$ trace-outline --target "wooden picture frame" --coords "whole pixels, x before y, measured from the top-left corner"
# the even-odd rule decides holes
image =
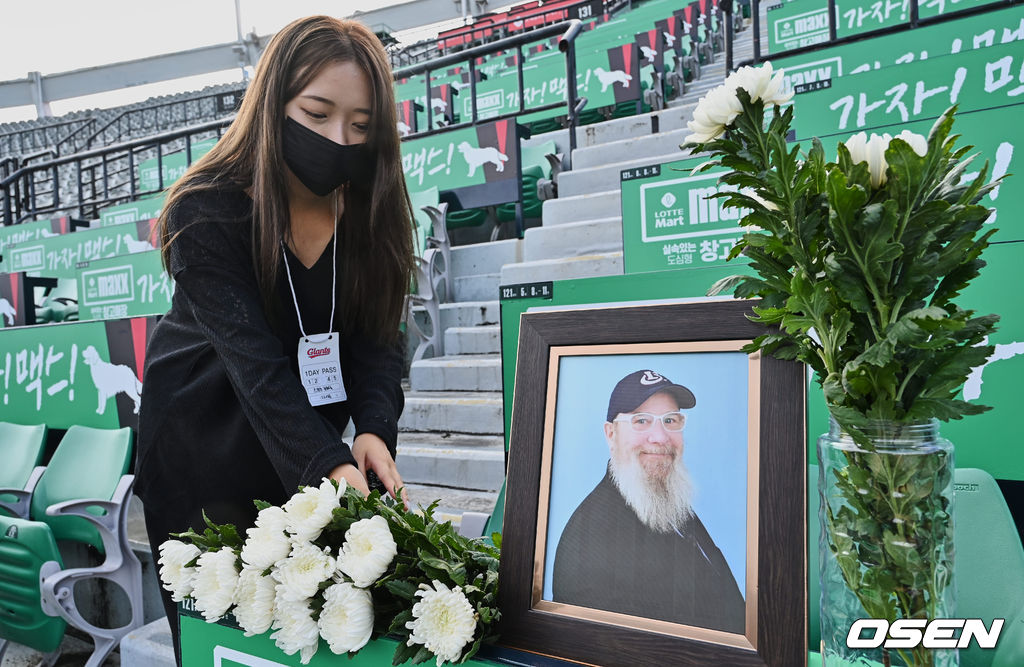
[[[753,301],[723,300],[683,303],[541,311],[522,314],[514,393],[500,575],[501,645],[575,663],[594,665],[718,665],[790,667],[807,663],[805,366],[740,349],[766,329],[749,321]],[[611,448],[621,426],[636,435],[635,422],[616,424],[629,416],[607,417],[620,404],[611,395],[639,378],[649,385],[647,376],[694,388],[695,406],[674,398],[684,416],[686,441],[680,448],[686,469],[698,454],[710,476],[696,473],[695,518],[675,529],[634,528],[640,509],[607,489],[629,485],[614,478]],[[594,589],[608,589],[583,604],[555,588],[575,569],[551,564],[569,514],[585,513],[580,506],[594,502],[603,487],[602,499],[615,498],[627,512],[587,511],[586,516],[630,516],[629,529],[610,531],[590,549],[569,549],[586,553],[572,561],[598,573],[608,563],[607,576],[592,576]],[[720,596],[707,594],[703,562],[676,558],[679,541],[655,542],[655,533],[700,543],[699,552],[720,574],[724,558],[742,597],[739,612],[733,604],[728,628],[706,619]],[[672,549],[674,553],[630,563],[626,545],[649,540],[653,551]],[[656,603],[657,588],[622,585],[624,581],[645,582],[647,575],[675,592],[670,606]],[[690,415],[699,419],[706,417],[702,437],[690,438]],[[654,466],[664,454],[637,450],[637,461]],[[667,570],[692,562],[692,584]],[[595,488],[593,467],[604,459],[608,472]],[[712,496],[722,488],[740,489],[700,504],[702,496]],[[644,588],[651,597],[628,601],[634,589]],[[588,482],[578,469],[591,468]]]

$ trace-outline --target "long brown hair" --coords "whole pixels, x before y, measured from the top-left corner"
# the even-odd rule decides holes
[[[159,221],[164,263],[168,265],[171,238],[167,224],[177,205],[192,192],[225,188],[249,189],[253,201],[252,256],[258,285],[267,314],[273,314],[273,295],[282,259],[281,240],[288,231],[289,213],[281,139],[287,102],[295,97],[331,62],[353,62],[362,69],[371,83],[373,111],[366,143],[376,158],[372,191],[351,187],[345,189],[345,221],[338,229],[338,298],[345,328],[385,340],[396,338],[413,269],[412,209],[402,169],[393,85],[389,60],[378,38],[361,23],[321,15],[295,20],[276,34],[267,46],[232,124],[210,152],[194,164],[170,190]]]

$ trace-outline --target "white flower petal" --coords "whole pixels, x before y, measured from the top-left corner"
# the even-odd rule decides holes
[[[325,526],[329,523],[334,509],[339,508],[339,499],[344,491],[344,484],[336,490],[330,480],[325,478],[319,487],[308,486],[295,494],[286,503],[283,508],[287,516],[286,528],[297,540],[310,541],[317,539]]]
[[[422,644],[436,656],[438,667],[446,660],[453,662],[459,658],[465,646],[473,641],[478,616],[459,586],[449,590],[441,581],[433,580],[433,588],[422,583],[415,596],[422,598],[413,607],[414,620],[406,623],[406,628],[412,631],[407,641],[408,645]]]
[[[167,540],[159,546],[159,575],[165,589],[171,592],[173,601],[179,602],[192,593],[195,568],[185,566],[200,555],[200,550],[197,546],[176,540]]]
[[[287,558],[279,561],[272,572],[273,578],[280,583],[277,594],[293,601],[305,600],[316,594],[320,584],[329,579],[334,573],[336,566],[335,560],[324,550],[309,542],[298,542],[293,545],[291,553]]]
[[[355,522],[346,533],[342,550],[338,557],[337,566],[338,570],[351,578],[356,587],[365,588],[373,584],[387,571],[397,552],[397,546],[386,519],[378,514],[371,518]]]
[[[276,630],[271,636],[278,648],[288,655],[300,654],[301,664],[308,664],[319,646],[319,629],[317,623],[312,617],[308,600],[290,600],[281,595],[282,585],[278,585],[272,627]]]
[[[897,138],[902,140],[910,146],[918,156],[925,157],[928,149],[927,141],[926,137],[912,132],[908,130],[903,130],[893,138]]]
[[[357,588],[346,582],[331,586],[323,592],[324,606],[318,620],[320,634],[335,654],[358,651],[371,639],[374,623],[374,612],[372,598],[369,591]]]
[[[200,556],[197,565],[197,570],[194,580],[192,594],[195,600],[196,609],[200,611],[207,622],[214,622],[227,613],[234,603],[239,573],[236,564],[237,556],[229,547],[215,551],[207,551]]]
[[[276,582],[271,576],[262,576],[262,570],[248,567],[244,567],[239,577],[235,596],[237,604],[234,610],[234,616],[247,637],[264,633],[270,628],[274,617],[275,591]]]

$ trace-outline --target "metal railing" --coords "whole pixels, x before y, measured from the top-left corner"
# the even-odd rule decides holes
[[[395,71],[394,76],[395,80],[405,79],[425,73],[425,108],[427,129],[410,136],[421,137],[478,124],[480,120],[476,100],[476,58],[509,49],[516,49],[516,60],[519,108],[513,112],[488,117],[485,121],[490,122],[520,115],[527,111],[525,104],[522,45],[559,34],[558,49],[565,54],[567,82],[576,82],[575,40],[582,30],[582,22],[576,19],[546,26],[437,59]],[[432,89],[430,72],[467,62],[471,104],[470,120],[438,128],[433,128]],[[576,85],[567,85],[567,100],[529,108],[530,113],[566,107],[566,125],[569,129],[570,154],[576,143],[575,131],[580,113],[587,102],[586,98],[577,98]]]
[[[518,23],[540,19],[540,25],[525,27],[515,34],[531,34],[538,29],[566,21],[566,15],[571,16],[573,11],[594,4],[592,0],[584,0],[577,3],[564,5],[544,11],[514,15],[508,19],[495,23],[487,23],[478,27],[466,26],[467,30],[452,34],[442,35],[430,40],[421,41],[393,54],[391,59],[393,67],[410,66],[442,55],[445,42],[467,36],[470,45],[477,41],[481,42],[480,46],[510,37],[508,28]],[[604,0],[604,12],[610,3]]]
[[[233,91],[229,90],[200,96],[162,102],[125,110],[98,128],[94,126],[81,128],[65,138],[54,147],[59,155],[70,155],[80,151],[121,142],[140,136],[146,136],[188,126],[209,119],[233,114],[244,91],[244,87]],[[228,97],[233,98],[230,107],[223,100]]]
[[[197,142],[220,136],[233,117],[77,154],[55,158],[39,164],[28,165],[23,163],[0,181],[0,194],[3,200],[0,224],[9,225],[31,218],[49,215],[65,215],[92,220],[100,207],[160,193],[166,185],[163,173],[164,158],[172,153],[184,151],[187,165],[192,162],[192,145]],[[152,159],[156,160],[157,188],[143,189],[136,167],[143,162]]]
[[[0,133],[0,156],[4,157],[19,156],[29,152],[52,147],[70,135],[96,125],[98,120],[94,117],[88,117],[47,124],[38,124],[31,127]]]
[[[231,121],[232,117],[105,147],[58,157],[39,164],[26,164],[26,160],[5,163],[6,175],[0,178],[0,195],[2,202],[0,224],[9,225],[40,216],[65,215],[82,219],[93,219],[101,207],[159,193],[169,184],[164,182],[164,157],[184,150],[187,164],[192,164],[192,144],[215,136],[219,137]],[[487,123],[527,113],[523,91],[523,44],[558,35],[558,47],[565,55],[567,81],[576,81],[575,40],[582,30],[582,24],[578,19],[547,26],[395,72],[396,80],[426,73],[428,129],[432,122],[430,72],[469,61],[470,93],[474,100],[470,121],[416,133],[415,138],[475,125],[481,122],[475,102],[476,89],[475,62],[478,57],[507,49],[517,49],[519,107],[517,111],[485,119]],[[586,98],[578,98],[575,85],[567,85],[567,101],[529,108],[529,113],[565,107],[571,154],[576,142],[575,131],[580,113],[587,102]],[[137,167],[146,160],[155,160],[157,179],[156,188],[144,189]]]

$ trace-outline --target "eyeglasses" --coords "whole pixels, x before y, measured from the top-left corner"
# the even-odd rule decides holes
[[[656,421],[660,421],[665,430],[671,432],[679,432],[683,430],[686,420],[686,415],[679,411],[674,411],[665,413],[661,415],[655,415],[651,413],[635,413],[618,417],[612,421],[620,422],[626,422],[633,431],[642,432],[648,431],[652,428]]]

